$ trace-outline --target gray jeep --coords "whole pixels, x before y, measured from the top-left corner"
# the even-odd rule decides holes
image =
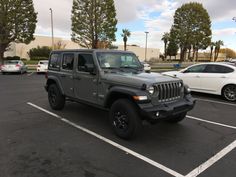
[[[126,139],[131,138],[139,132],[143,120],[147,120],[151,123],[155,123],[161,120],[176,123],[184,119],[187,112],[194,107],[195,101],[191,96],[188,87],[184,85],[180,79],[167,76],[156,73],[145,73],[142,65],[134,53],[114,50],[94,50],[83,49],[79,50],[65,50],[53,51],[50,56],[47,76],[47,80],[45,88],[48,93],[48,98],[51,108],[55,110],[59,110],[63,109],[66,100],[79,102],[95,106],[104,109],[109,110],[109,117],[110,123],[115,133],[120,137]]]

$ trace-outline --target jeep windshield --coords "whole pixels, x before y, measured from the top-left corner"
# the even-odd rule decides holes
[[[97,52],[97,57],[99,64],[102,69],[120,69],[118,70],[127,69],[142,70],[142,66],[140,62],[137,57],[133,54],[131,53],[113,52]]]

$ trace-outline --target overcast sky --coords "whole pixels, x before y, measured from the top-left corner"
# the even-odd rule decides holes
[[[114,0],[116,8],[118,21],[116,36],[117,40],[115,44],[122,44],[122,39],[120,36],[122,29],[126,28],[131,31],[131,36],[128,40],[128,44],[136,44],[141,46],[145,46],[145,35],[144,31],[149,31],[148,40],[148,46],[150,47],[163,49],[163,43],[160,39],[164,32],[169,32],[171,26],[173,22],[173,16],[176,9],[184,3],[192,1],[186,0],[118,0]],[[220,40],[220,39],[224,41],[226,47],[236,50],[236,22],[231,19],[236,15],[236,0],[225,0],[221,1],[211,0],[196,0],[196,2],[201,2],[208,12],[212,21],[213,41]],[[49,8],[52,8],[54,13],[54,30],[55,36],[61,37],[70,38],[71,30],[70,31],[71,22],[70,20],[72,4],[73,0],[34,0],[35,8],[38,13],[38,22],[36,32],[36,34],[45,35],[51,35],[50,20],[50,13]]]

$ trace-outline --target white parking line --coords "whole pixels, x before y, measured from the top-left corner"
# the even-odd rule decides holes
[[[236,140],[233,142],[218,153],[202,164],[193,170],[188,174],[184,177],[195,177],[199,175],[204,171],[207,169],[222,158],[230,152],[235,148],[236,148]]]
[[[154,166],[171,175],[177,177],[184,177],[184,176],[177,172],[163,165],[148,158],[136,152],[121,145],[102,136],[85,128],[78,125],[62,117],[47,110],[36,105],[32,103],[28,102],[27,104],[50,115],[59,119],[65,123],[66,123],[78,129],[95,137],[125,152],[132,155],[133,156],[146,162],[153,166]]]
[[[197,100],[201,101],[214,103],[227,105],[230,106],[235,106],[236,108],[236,104],[224,102],[211,100],[207,99],[195,98]]]
[[[195,120],[208,123],[220,126],[229,128],[234,129],[236,129],[236,127],[234,126],[229,125],[216,122],[210,121],[195,117],[187,115],[186,117],[189,119]]]
[[[30,76],[34,74],[36,72],[32,72],[28,74],[26,75],[29,76]]]

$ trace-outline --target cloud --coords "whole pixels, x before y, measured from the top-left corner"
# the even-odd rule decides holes
[[[175,10],[179,7],[184,3],[190,2],[193,0],[114,0],[115,5],[117,14],[118,22],[122,27],[126,28],[126,25],[129,25],[136,21],[143,21],[144,26],[138,27],[139,31],[133,31],[132,27],[131,30],[132,35],[128,41],[132,44],[137,44],[141,46],[145,46],[145,36],[144,31],[148,31],[150,32],[148,36],[148,45],[151,47],[159,48],[163,50],[163,43],[161,40],[162,34],[169,31],[171,26],[173,22],[173,17]],[[53,8],[54,22],[54,32],[55,36],[65,36],[69,38],[71,33],[71,14],[72,4],[73,0],[60,0],[60,2],[53,0],[34,0],[35,8],[38,13],[38,21],[36,33],[38,34],[51,35],[50,13],[49,8]],[[236,1],[228,0],[221,1],[209,0],[195,0],[198,2],[202,3],[209,13],[213,23],[219,23],[227,21],[231,21],[233,16],[236,16]],[[213,33],[214,39],[222,38],[226,35],[232,36],[236,30],[229,27],[224,29],[218,30],[214,30]],[[119,38],[120,34],[117,35],[118,40],[117,43],[123,43],[121,38]],[[232,20],[232,24],[236,24]],[[143,31],[140,31],[141,28]]]

